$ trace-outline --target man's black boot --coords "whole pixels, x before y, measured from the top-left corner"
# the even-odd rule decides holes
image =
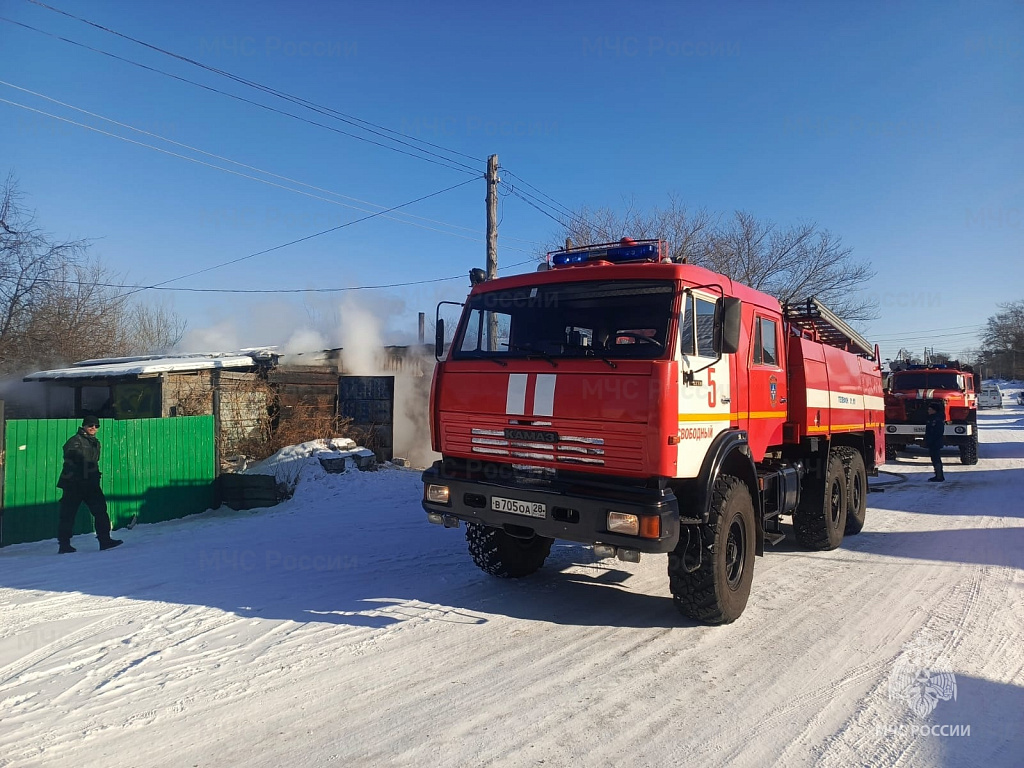
[[[99,548],[101,551],[116,547],[122,544],[124,541],[110,538],[100,541]]]
[[[59,549],[58,553],[60,554],[73,553],[77,551],[69,542],[59,542]]]

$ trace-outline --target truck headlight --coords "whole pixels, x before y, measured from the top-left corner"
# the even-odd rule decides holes
[[[638,535],[640,528],[639,519],[637,515],[613,511],[609,511],[607,515],[607,529],[611,532],[629,535]]]
[[[428,502],[448,505],[450,498],[450,491],[448,486],[438,485],[427,485],[426,497]]]

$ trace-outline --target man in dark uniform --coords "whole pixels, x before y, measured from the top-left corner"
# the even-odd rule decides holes
[[[63,467],[57,485],[63,492],[60,504],[60,513],[58,531],[59,554],[72,553],[77,550],[71,546],[75,518],[80,505],[84,502],[92,515],[100,550],[112,548],[122,544],[121,540],[112,539],[110,535],[111,525],[107,511],[107,503],[100,485],[101,474],[98,467],[101,449],[96,433],[99,427],[99,420],[93,416],[85,416],[81,428],[63,445]]]
[[[929,451],[935,474],[932,478],[927,479],[931,482],[944,482],[944,476],[941,458],[941,450],[943,446],[944,438],[945,420],[942,406],[933,402],[928,404],[928,414],[925,429],[925,444]]]

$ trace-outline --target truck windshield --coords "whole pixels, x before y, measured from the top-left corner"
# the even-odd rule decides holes
[[[482,293],[471,298],[464,312],[452,351],[452,359],[537,357],[546,359],[591,357],[652,359],[666,356],[672,347],[667,338],[676,289],[671,281],[623,281],[614,283],[594,282],[561,283]]]
[[[924,389],[961,390],[957,374],[952,372],[908,372],[894,374],[892,387],[893,391],[900,391]]]

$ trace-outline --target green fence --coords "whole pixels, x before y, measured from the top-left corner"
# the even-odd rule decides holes
[[[100,427],[102,487],[107,498],[111,521],[115,530],[131,522],[150,523],[177,518],[209,509],[214,503],[216,477],[213,415],[156,419],[120,420],[102,419]],[[7,420],[6,424],[2,522],[0,526],[0,544],[5,545],[55,538],[60,490],[55,486],[62,466],[62,446],[82,423],[76,419]],[[76,519],[75,534],[93,532],[92,518],[83,504]]]

